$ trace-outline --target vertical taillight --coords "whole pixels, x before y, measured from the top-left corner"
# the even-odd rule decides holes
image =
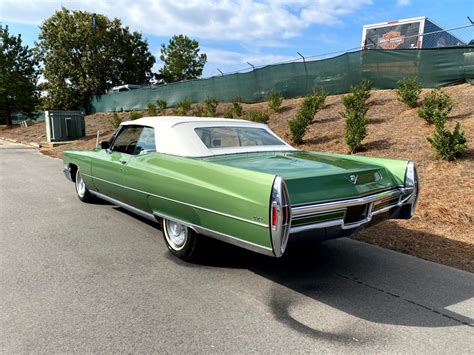
[[[291,220],[291,210],[288,191],[285,182],[281,177],[277,176],[274,181],[272,191],[270,205],[270,225],[273,248],[275,256],[279,257],[282,256],[286,248],[289,235]]]
[[[271,226],[272,230],[276,230],[278,225],[278,210],[277,203],[274,201],[272,201],[271,218]]]

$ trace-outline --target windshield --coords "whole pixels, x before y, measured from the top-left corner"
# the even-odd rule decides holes
[[[286,144],[271,134],[266,130],[262,128],[248,127],[226,127],[205,127],[195,128],[195,131],[201,140],[207,147],[212,149],[217,148],[243,147],[256,146],[267,146],[284,145]]]

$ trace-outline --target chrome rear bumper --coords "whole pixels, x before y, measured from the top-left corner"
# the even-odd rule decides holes
[[[291,207],[292,217],[290,233],[294,234],[322,228],[338,227],[344,230],[357,228],[370,222],[375,215],[383,213],[410,203],[413,199],[414,191],[403,188],[396,189],[358,198],[307,205]],[[360,220],[352,221],[347,219],[352,207],[360,206],[357,211],[360,215]]]

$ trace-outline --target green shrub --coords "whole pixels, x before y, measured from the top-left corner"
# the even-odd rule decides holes
[[[300,144],[303,142],[303,138],[306,132],[307,128],[313,121],[315,115],[323,106],[327,97],[327,93],[323,88],[318,91],[314,90],[305,96],[303,101],[294,119],[289,121],[289,125],[291,136],[292,142],[296,144]]]
[[[157,116],[157,108],[155,104],[151,103],[149,103],[147,107],[148,115],[151,116]]]
[[[175,109],[173,110],[173,114],[179,116],[186,116],[189,112],[191,110],[192,104],[191,100],[187,97],[186,96],[183,100],[177,103]]]
[[[447,116],[452,109],[453,105],[453,101],[449,95],[438,89],[434,89],[426,97],[423,102],[422,107],[418,111],[418,115],[422,118],[427,122],[431,124],[435,122],[435,118],[441,114]]]
[[[273,90],[271,90],[267,95],[266,99],[269,107],[271,109],[274,111],[278,111],[279,110],[281,106],[283,101],[283,97],[277,92]]]
[[[412,108],[416,107],[418,99],[422,89],[421,85],[416,77],[409,77],[401,79],[397,83],[397,90],[396,90],[399,100],[407,105]]]
[[[323,89],[318,91],[314,90],[305,96],[302,104],[299,110],[298,114],[306,121],[308,125],[312,123],[315,115],[323,106],[325,102],[327,96],[327,92]]]
[[[241,117],[242,115],[243,109],[241,104],[242,100],[240,97],[237,97],[232,100],[232,103],[233,117]]]
[[[459,122],[457,122],[453,132],[448,131],[445,126],[447,119],[447,112],[435,111],[434,114],[435,132],[433,136],[426,138],[435,150],[437,156],[445,160],[451,161],[457,159],[467,148],[467,142],[466,138],[461,130],[461,126]]]
[[[157,113],[161,115],[163,115],[164,114],[167,107],[167,102],[165,100],[159,99],[156,101]]]
[[[258,110],[250,110],[245,113],[245,118],[248,120],[255,122],[263,123],[267,123],[270,117],[269,116],[269,115],[262,111]]]
[[[204,102],[206,107],[205,112],[206,116],[209,117],[216,117],[217,113],[217,107],[219,103],[219,101],[214,97],[207,97],[205,101]]]
[[[207,112],[202,105],[196,105],[193,111],[193,116],[197,117],[201,117],[206,116],[206,112]]]
[[[361,81],[356,85],[351,87],[351,91],[353,95],[357,96],[359,99],[365,103],[367,102],[371,95],[372,83],[370,80],[365,79]]]
[[[224,118],[233,118],[234,116],[234,111],[232,106],[228,106],[224,111],[223,114]]]
[[[231,105],[227,107],[224,111],[223,116],[226,118],[234,118],[241,117],[243,113],[243,109],[241,105],[241,98],[237,97],[232,100]]]
[[[306,132],[307,127],[308,125],[306,121],[299,116],[297,115],[296,117],[289,121],[289,127],[291,135],[291,139],[294,144],[299,144],[303,143],[303,138]]]
[[[110,121],[112,125],[115,129],[119,127],[122,121],[117,112],[114,111],[112,117],[112,119]]]
[[[131,112],[130,113],[130,120],[135,120],[143,117],[143,113],[141,112],[133,111]]]
[[[352,154],[363,148],[365,146],[361,143],[367,135],[368,127],[368,118],[367,114],[369,107],[367,101],[370,96],[371,85],[369,81],[363,80],[358,85],[351,87],[351,94],[344,96],[342,100],[345,110],[340,114],[345,120],[345,137],[346,143],[349,147]]]

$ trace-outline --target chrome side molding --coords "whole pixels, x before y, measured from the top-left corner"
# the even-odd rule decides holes
[[[189,227],[197,233],[235,245],[258,253],[270,256],[274,256],[272,248],[269,248],[228,235],[193,224],[168,216],[159,212],[149,213],[110,197],[95,191],[90,190],[90,193],[97,197],[129,211],[151,221],[156,222],[161,218],[171,219]]]

